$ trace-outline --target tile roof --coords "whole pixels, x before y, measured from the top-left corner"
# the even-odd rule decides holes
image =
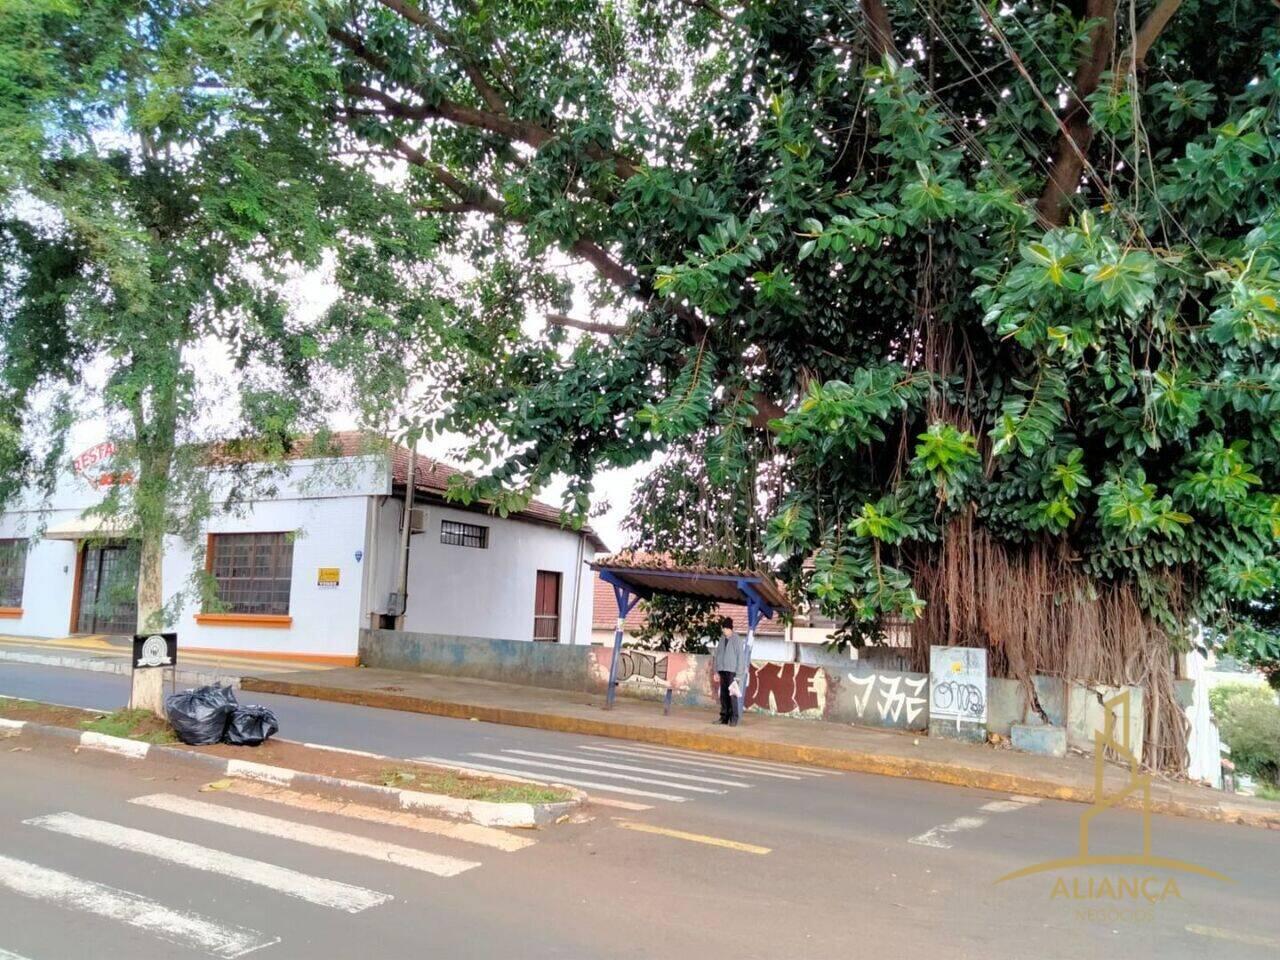
[[[408,475],[410,450],[366,431],[336,431],[328,434],[303,436],[294,440],[284,459],[293,459],[333,457],[337,458],[391,454],[392,485],[404,486]],[[443,504],[450,477],[466,475],[465,471],[419,453],[415,465],[415,496],[423,495]],[[562,525],[560,508],[533,499],[523,510],[510,514],[511,518],[567,529]],[[606,551],[607,547],[596,532],[587,525],[581,531],[597,551]],[[448,503],[451,508],[489,513],[488,504],[481,502],[470,505]],[[246,459],[245,455],[228,454],[225,446],[213,455],[213,459]]]

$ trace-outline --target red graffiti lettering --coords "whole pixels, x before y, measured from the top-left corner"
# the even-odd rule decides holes
[[[746,706],[759,708],[782,714],[794,712],[820,709],[822,705],[814,688],[814,680],[818,672],[818,667],[796,664],[765,663],[759,666],[752,664]]]

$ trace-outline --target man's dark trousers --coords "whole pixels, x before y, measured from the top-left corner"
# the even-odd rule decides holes
[[[719,678],[720,720],[721,724],[731,724],[736,723],[737,718],[734,700],[736,699],[730,694],[730,686],[736,678],[736,674],[732,671],[718,671]]]

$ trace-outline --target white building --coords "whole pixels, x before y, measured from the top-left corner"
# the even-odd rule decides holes
[[[171,536],[167,542],[163,573],[167,601],[179,611],[169,628],[178,631],[180,648],[334,664],[356,664],[360,628],[395,625],[408,452],[402,448],[380,451],[357,433],[334,435],[335,457],[291,459],[270,475],[269,490],[248,501],[228,502],[235,472],[211,467],[210,484],[215,504],[203,526],[202,550]],[[586,564],[604,547],[593,531],[562,528],[558,509],[536,502],[504,519],[484,510],[445,504],[443,493],[453,469],[421,456],[417,462],[406,606],[400,629],[450,636],[590,643],[593,582]],[[103,495],[80,457],[46,504],[27,497],[0,516],[0,633],[45,638],[78,634],[130,634],[134,632],[134,551],[99,519],[82,516]],[[201,562],[216,588],[216,599],[201,604],[194,589]]]

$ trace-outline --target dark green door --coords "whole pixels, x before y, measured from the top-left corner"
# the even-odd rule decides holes
[[[77,632],[88,633],[133,635],[136,631],[137,552],[126,544],[107,544],[87,547],[83,550],[77,625]]]

